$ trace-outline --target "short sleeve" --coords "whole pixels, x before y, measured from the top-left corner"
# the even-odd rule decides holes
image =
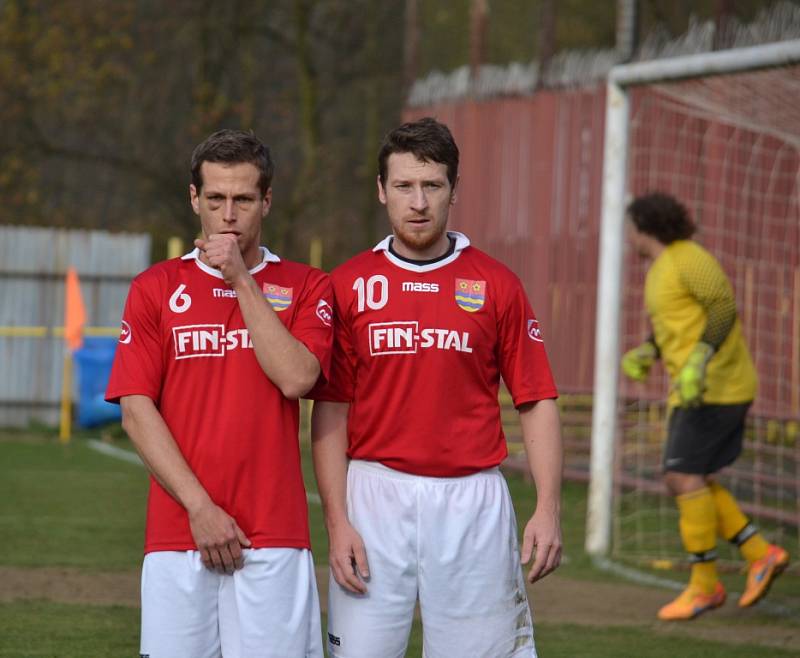
[[[498,332],[498,357],[503,379],[511,394],[516,408],[527,402],[556,398],[558,394],[553,379],[546,352],[541,329],[526,296],[520,281],[515,276],[503,298],[503,307],[499,309]]]
[[[159,400],[164,369],[163,348],[160,326],[160,308],[152,290],[148,290],[142,279],[137,277],[132,283],[124,309],[120,336],[105,397],[110,402],[119,402],[119,398],[129,395],[145,395],[155,402]]]
[[[308,277],[298,307],[296,314],[289,329],[291,335],[304,344],[307,349],[313,354],[319,363],[321,380],[327,380],[330,376],[332,343],[333,339],[333,322],[332,293],[329,275],[319,270],[313,269]]]
[[[354,396],[356,369],[356,356],[352,341],[346,306],[337,294],[334,286],[334,337],[331,363],[330,376],[326,382],[321,382],[306,396],[314,400],[340,402],[351,402]]]

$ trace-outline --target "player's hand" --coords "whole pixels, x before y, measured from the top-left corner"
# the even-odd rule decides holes
[[[345,522],[334,528],[329,528],[329,564],[335,580],[343,588],[353,593],[364,594],[367,590],[364,580],[369,579],[369,569],[365,547],[361,536],[350,523]]]
[[[190,528],[196,545],[201,554],[201,559],[206,567],[217,572],[230,574],[244,566],[242,548],[250,547],[251,543],[232,517],[221,508],[210,501],[198,509],[189,511]]]
[[[621,362],[621,366],[624,373],[627,377],[636,381],[643,381],[646,379],[650,369],[655,361],[658,357],[656,346],[650,341],[646,341],[640,345],[626,352],[623,356]]]
[[[560,565],[562,550],[562,538],[558,513],[549,511],[537,509],[526,525],[523,536],[523,542],[521,558],[523,564],[527,564],[533,555],[534,560],[527,578],[528,582],[532,583],[544,577],[553,571]]]
[[[702,396],[705,390],[705,383],[706,365],[713,355],[714,351],[713,347],[703,342],[698,342],[692,350],[685,364],[678,374],[675,385],[678,391],[682,406],[696,406],[702,403]]]
[[[238,243],[236,235],[229,233],[211,234],[206,240],[196,239],[193,244],[204,253],[209,265],[219,270],[228,285],[232,285],[236,278],[247,274],[248,270],[244,263]]]

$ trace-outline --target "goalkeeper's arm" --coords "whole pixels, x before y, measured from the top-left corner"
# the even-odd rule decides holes
[[[645,342],[625,353],[622,358],[621,365],[623,371],[626,376],[636,381],[643,381],[646,379],[650,369],[655,361],[660,357],[660,353],[655,341],[654,336],[651,334]]]
[[[737,317],[735,300],[731,286],[720,265],[714,258],[709,255],[701,259],[687,259],[678,263],[681,268],[681,280],[688,291],[702,308],[706,316],[706,325],[700,338],[693,348],[685,364],[678,374],[676,384],[683,406],[700,405],[705,387],[706,366],[715,353],[725,341],[734,325]]]

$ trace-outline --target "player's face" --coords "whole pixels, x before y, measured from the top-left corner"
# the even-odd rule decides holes
[[[202,232],[206,239],[214,234],[231,233],[235,235],[245,264],[249,269],[257,265],[260,259],[260,246],[261,221],[269,212],[271,201],[271,188],[263,196],[259,187],[259,169],[251,163],[238,163],[234,164],[205,162],[201,165],[202,187],[198,192],[194,185],[190,185],[190,196],[193,209],[200,217]]]
[[[638,230],[635,224],[629,219],[626,223],[628,239],[630,245],[638,256],[645,259],[650,257],[648,236]]]
[[[393,153],[388,157],[385,187],[378,178],[378,193],[380,201],[385,205],[395,238],[394,248],[402,256],[414,259],[426,259],[438,257],[446,252],[449,246],[446,229],[450,205],[455,202],[455,190],[447,178],[447,167],[444,163],[420,161],[413,153]]]

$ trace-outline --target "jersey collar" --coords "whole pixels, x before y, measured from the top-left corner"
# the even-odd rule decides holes
[[[447,235],[455,240],[455,248],[453,254],[443,259],[433,263],[422,265],[416,265],[395,257],[389,250],[389,245],[394,235],[389,235],[376,245],[373,249],[374,252],[378,252],[383,251],[386,258],[398,267],[415,272],[426,272],[441,268],[457,259],[461,251],[471,244],[467,236],[459,232],[453,231],[448,231]]]
[[[199,268],[205,272],[217,278],[223,279],[223,277],[220,271],[210,267],[201,261],[199,257],[200,250],[197,248],[181,257],[182,260],[194,260]],[[275,263],[280,262],[281,258],[271,252],[264,246],[259,247],[262,257],[261,262],[248,271],[252,275],[262,270],[270,263]]]

